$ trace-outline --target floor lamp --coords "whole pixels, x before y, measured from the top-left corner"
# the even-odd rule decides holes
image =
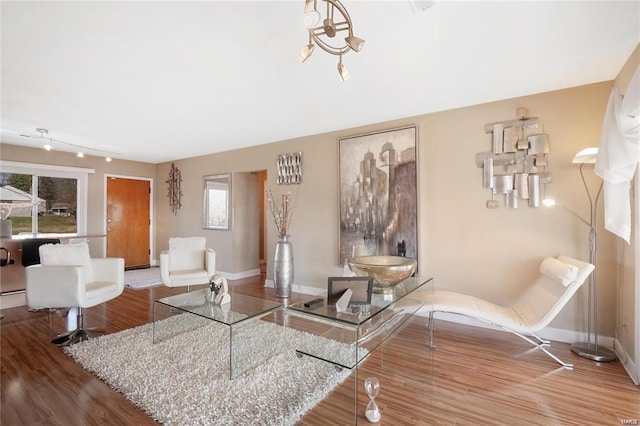
[[[575,343],[571,345],[571,351],[582,357],[601,362],[613,361],[617,358],[614,352],[598,345],[598,337],[597,298],[597,289],[596,270],[588,277],[588,316],[587,341]],[[582,180],[590,205],[590,212],[589,221],[580,216],[576,213],[565,206],[558,204],[551,199],[546,199],[542,202],[548,206],[558,205],[567,211],[589,227],[589,263],[596,265],[596,219],[598,202],[602,193],[603,183],[601,182],[594,199],[592,196],[584,176],[583,169],[586,164],[594,164],[596,159],[598,148],[587,148],[582,150],[573,158],[572,163],[576,164],[580,164],[580,173]]]

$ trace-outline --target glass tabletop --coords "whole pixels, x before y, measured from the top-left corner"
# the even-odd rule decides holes
[[[252,318],[263,315],[268,312],[282,307],[283,303],[253,297],[240,294],[231,294],[231,300],[230,304],[218,305],[209,302],[210,291],[207,289],[204,289],[167,297],[156,300],[156,303],[162,304],[174,309],[190,313],[211,320],[228,325],[233,325]]]
[[[371,304],[367,313],[366,307],[355,305],[356,310],[352,313],[337,312],[335,305],[328,305],[326,296],[322,298],[323,302],[320,306],[308,308],[303,304],[315,297],[310,297],[296,303],[289,305],[287,309],[299,312],[333,321],[342,322],[349,325],[358,326],[370,320],[386,309],[406,296],[433,281],[433,277],[415,276],[407,279],[394,287],[393,293],[384,294],[374,293],[372,296]]]

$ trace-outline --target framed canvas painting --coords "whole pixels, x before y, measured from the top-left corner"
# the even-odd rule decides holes
[[[339,139],[340,199],[339,261],[342,266],[347,258],[353,256],[382,255],[399,255],[417,259],[417,126],[406,127]]]

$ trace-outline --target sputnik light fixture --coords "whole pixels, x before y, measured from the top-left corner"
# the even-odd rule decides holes
[[[353,27],[351,19],[345,7],[337,0],[305,0],[304,19],[309,35],[309,43],[298,52],[298,59],[303,63],[312,55],[315,45],[329,53],[340,57],[337,68],[340,79],[345,82],[349,77],[349,72],[342,62],[342,56],[351,50],[358,52],[364,47],[364,40],[353,35]],[[342,33],[343,37],[337,37],[338,33]],[[344,44],[336,42],[343,39]],[[321,11],[325,11],[324,17]]]

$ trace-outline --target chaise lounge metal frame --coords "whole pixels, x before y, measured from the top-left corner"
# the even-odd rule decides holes
[[[425,305],[431,309],[428,317],[429,343],[431,348],[435,350],[434,337],[434,316],[436,312],[451,313],[466,316],[487,323],[516,335],[542,351],[562,366],[569,369],[573,368],[573,364],[563,361],[547,349],[551,342],[539,337],[536,333],[547,326],[558,314],[588,278],[595,268],[592,264],[565,256],[558,256],[557,260],[565,264],[577,267],[576,278],[565,286],[554,277],[546,275],[542,269],[540,277],[528,288],[518,298],[514,303],[508,306],[501,306],[480,298],[455,292],[443,291],[435,291],[431,294],[425,293],[424,297]]]

